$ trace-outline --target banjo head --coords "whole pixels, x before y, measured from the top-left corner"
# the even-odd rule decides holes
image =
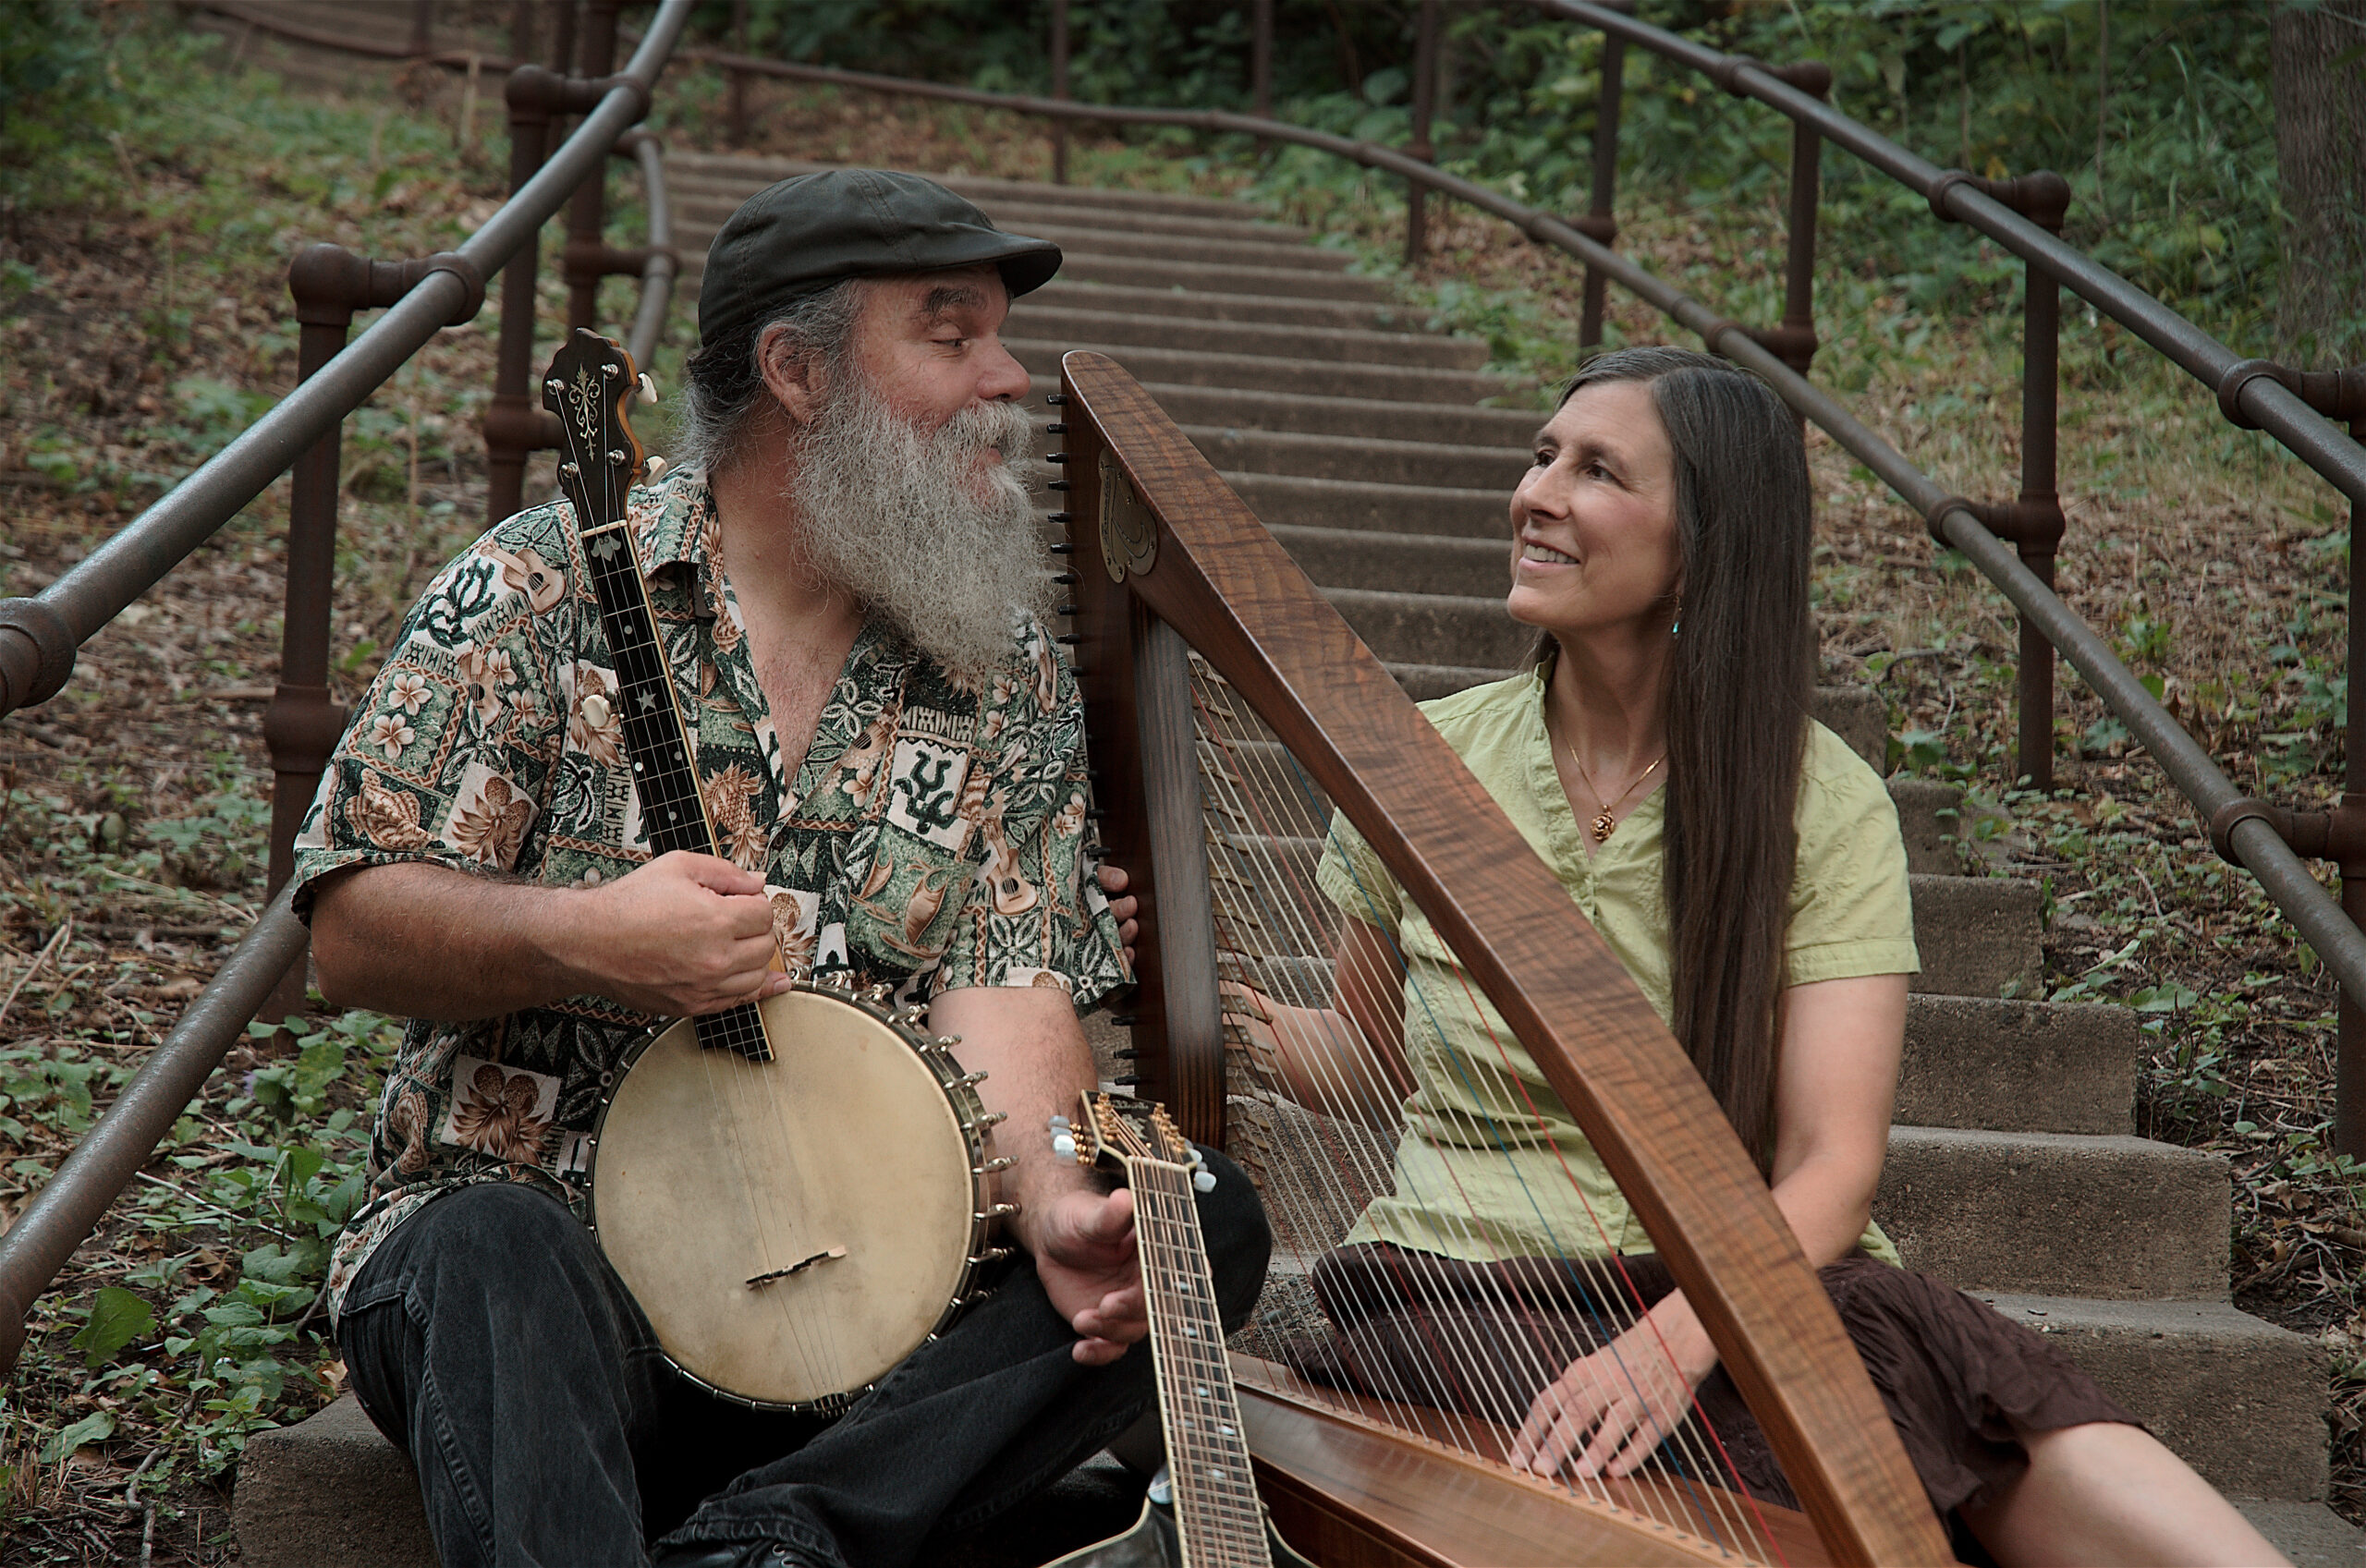
[[[723,1395],[756,1405],[826,1409],[847,1402],[905,1357],[957,1310],[984,1233],[977,1101],[950,1058],[845,994],[799,987],[762,1004],[774,1059],[760,1064],[726,1050],[702,1050],[689,1019],[655,1034],[628,1064],[603,1109],[592,1165],[592,1226],[604,1254],[650,1319],[664,1350],[682,1371]]]

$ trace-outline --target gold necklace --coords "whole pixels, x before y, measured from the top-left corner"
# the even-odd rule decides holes
[[[1598,845],[1605,842],[1616,825],[1616,809],[1643,784],[1666,758],[1664,752],[1637,776],[1615,801],[1604,803],[1589,825],[1592,837]],[[1588,789],[1595,795],[1598,803],[1604,800],[1602,793],[1594,784],[1572,744],[1564,744]]]

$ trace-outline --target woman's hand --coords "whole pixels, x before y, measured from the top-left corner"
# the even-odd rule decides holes
[[[1600,1350],[1575,1362],[1536,1396],[1508,1453],[1509,1464],[1548,1477],[1567,1467],[1580,1477],[1628,1475],[1640,1466],[1684,1419],[1695,1389],[1716,1365],[1717,1355],[1680,1292],[1663,1300],[1647,1318]]]

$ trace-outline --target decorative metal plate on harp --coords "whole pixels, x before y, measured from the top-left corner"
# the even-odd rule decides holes
[[[1142,1095],[1165,1101],[1189,1136],[1225,1147],[1257,1177],[1276,1238],[1253,1355],[1233,1355],[1255,1466],[1276,1525],[1311,1559],[1332,1564],[1736,1562],[1944,1563],[1954,1560],[1875,1390],[1757,1171],[1679,1046],[1512,822],[1267,531],[1138,384],[1106,357],[1077,351],[1062,366],[1076,643],[1109,852],[1146,890],[1134,1030]],[[1649,1247],[1697,1311],[1799,1503],[1797,1511],[1751,1496],[1700,1405],[1625,1479],[1539,1478],[1502,1460],[1529,1401],[1574,1355],[1489,1330],[1526,1313],[1640,1356],[1655,1353],[1625,1252]],[[1617,1189],[1581,1179],[1587,1143]],[[1282,1308],[1297,1310],[1303,1335],[1274,1328]]]

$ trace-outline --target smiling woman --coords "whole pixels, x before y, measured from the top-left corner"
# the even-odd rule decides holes
[[[1425,706],[1430,719],[1543,860],[1683,1046],[1760,1168],[1885,1402],[1932,1502],[2004,1562],[2266,1562],[2277,1557],[2238,1514],[2051,1345],[1941,1282],[1907,1271],[1869,1212],[1883,1162],[1916,950],[1897,821],[1879,776],[1809,715],[1815,647],[1807,590],[1811,496],[1799,428],[1770,389],[1704,355],[1649,347],[1597,359],[1574,382],[1535,441],[1534,462],[1512,497],[1511,614],[1542,634],[1533,669]],[[1652,1461],[1709,1475],[1768,1501],[1797,1501],[1700,1321],[1581,1129],[1419,908],[1348,821],[1334,818],[1316,880],[1341,918],[1331,1005],[1287,1006],[1242,983],[1233,993],[1261,1063],[1300,1106],[1373,1125],[1395,1141],[1387,1175],[1311,1279],[1332,1332],[1293,1347],[1299,1370],[1316,1380],[1504,1424],[1509,1461],[1547,1476],[1628,1476]],[[1718,1434],[1715,1457],[1686,1453],[1690,1416]]]

